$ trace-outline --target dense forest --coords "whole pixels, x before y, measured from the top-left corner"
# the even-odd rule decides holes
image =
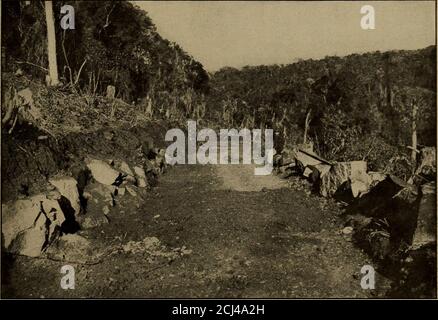
[[[146,13],[129,2],[95,1],[55,1],[53,7],[55,26],[59,26],[61,17],[61,7],[67,3],[75,8],[75,30],[56,28],[57,57],[60,80],[64,88],[86,94],[104,95],[108,84],[116,87],[116,97],[138,105],[153,105],[153,113],[158,117],[160,112],[165,113],[168,107],[175,109],[173,113],[181,112],[183,116],[191,116],[191,103],[208,90],[208,75],[201,64],[195,60],[176,44],[164,39],[157,33],[156,28]],[[21,69],[35,78],[43,80],[47,72],[47,38],[44,1],[9,1],[2,3],[2,27],[3,33],[2,46],[5,52],[4,71]]]
[[[329,57],[319,60],[301,60],[290,65],[253,66],[244,67],[240,70],[227,67],[216,72],[211,79],[210,85],[212,89],[209,104],[219,116],[226,111],[226,121],[237,126],[245,126],[253,124],[257,127],[263,125],[273,128],[283,135],[287,143],[303,143],[303,133],[308,123],[308,137],[315,145],[317,152],[331,160],[368,160],[373,170],[382,169],[396,159],[406,162],[404,155],[408,153],[411,140],[412,105],[419,107],[416,119],[419,145],[435,146],[436,134],[436,117],[435,102],[436,96],[435,69],[436,46],[432,46],[421,50],[381,52],[354,54],[344,57]]]

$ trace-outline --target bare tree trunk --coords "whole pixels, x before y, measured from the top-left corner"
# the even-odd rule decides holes
[[[45,1],[45,10],[47,30],[48,50],[49,74],[49,85],[55,86],[59,84],[58,71],[57,65],[56,50],[56,39],[54,22],[52,1]]]
[[[311,111],[313,110],[309,109],[309,111],[307,113],[305,121],[305,125],[304,136],[303,142],[304,144],[307,143],[307,137],[309,128],[310,120]]]
[[[412,172],[414,173],[416,169],[416,165],[417,145],[417,122],[416,124],[418,107],[416,102],[414,100],[412,107],[412,151],[411,156],[412,168]]]

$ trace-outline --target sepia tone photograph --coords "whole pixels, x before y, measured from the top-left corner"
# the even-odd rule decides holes
[[[1,1],[1,299],[437,299],[437,246],[436,147],[437,139],[436,66],[436,1]],[[242,300],[240,306],[194,307],[175,303],[169,314],[190,316],[264,314],[263,302],[246,306]]]

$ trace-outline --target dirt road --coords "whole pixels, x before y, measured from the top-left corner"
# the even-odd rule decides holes
[[[160,179],[159,185],[147,194],[139,206],[134,205],[116,206],[110,215],[111,223],[81,233],[92,242],[94,250],[90,257],[101,248],[126,248],[122,250],[114,250],[95,265],[85,265],[70,263],[75,269],[75,290],[63,290],[60,286],[60,269],[64,262],[22,257],[15,257],[6,270],[9,280],[2,289],[4,297],[200,297],[253,297],[276,298],[345,297],[375,297],[379,290],[372,292],[361,289],[360,282],[362,265],[371,264],[370,259],[352,244],[348,236],[340,233],[343,227],[337,206],[305,191],[291,187],[284,181],[275,176],[255,177],[251,166],[239,165],[204,166],[198,165],[182,165],[170,169]],[[131,249],[147,237],[156,237],[160,243],[145,251]],[[377,287],[382,288],[386,285],[384,279],[377,275]]]

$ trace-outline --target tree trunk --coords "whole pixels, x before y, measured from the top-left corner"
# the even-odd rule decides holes
[[[49,85],[55,86],[59,84],[56,53],[56,38],[53,11],[52,1],[45,1],[45,10],[47,30],[48,51],[49,79]]]
[[[412,172],[414,173],[416,169],[416,165],[417,145],[417,123],[416,123],[418,107],[416,102],[414,100],[412,107],[412,151],[411,156],[412,168]]]
[[[313,110],[309,109],[309,111],[308,111],[306,116],[305,123],[304,136],[303,143],[306,144],[307,142],[307,137],[309,128],[310,120],[311,111]]]

